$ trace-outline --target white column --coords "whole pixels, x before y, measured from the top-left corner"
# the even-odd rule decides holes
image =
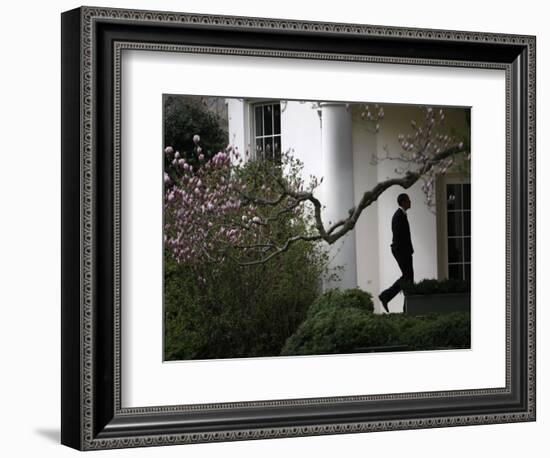
[[[323,184],[323,202],[326,207],[323,214],[325,227],[348,216],[348,210],[354,206],[353,154],[352,147],[352,127],[351,108],[346,109],[346,104],[340,103],[327,102],[321,104],[322,114],[322,140]],[[332,245],[329,250],[330,266],[340,266],[344,269],[338,271],[339,281],[326,282],[325,289],[338,287],[344,289],[357,287],[356,243],[354,230]]]

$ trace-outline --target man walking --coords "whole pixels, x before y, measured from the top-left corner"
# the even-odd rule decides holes
[[[396,200],[399,206],[392,218],[392,231],[393,235],[391,249],[393,255],[397,262],[402,274],[400,278],[395,281],[393,285],[380,294],[379,298],[386,312],[389,313],[388,304],[402,289],[404,285],[409,282],[412,283],[414,278],[412,255],[414,252],[411,239],[410,228],[406,212],[411,206],[411,202],[407,194],[401,193]]]

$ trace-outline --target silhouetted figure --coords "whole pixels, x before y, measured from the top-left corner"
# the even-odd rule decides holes
[[[399,207],[394,214],[392,218],[392,231],[393,235],[391,249],[393,255],[397,262],[402,274],[400,278],[395,281],[393,285],[380,294],[379,298],[386,312],[390,313],[387,305],[402,289],[404,284],[408,282],[412,283],[414,279],[412,255],[414,252],[411,239],[410,228],[406,212],[411,206],[411,202],[408,195],[403,193],[398,196],[397,201]]]

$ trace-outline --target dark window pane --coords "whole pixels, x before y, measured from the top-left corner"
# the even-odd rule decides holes
[[[448,238],[448,263],[460,262],[464,261],[463,260],[463,245],[462,238]]]
[[[279,154],[280,156],[281,148],[281,137],[279,136],[275,136],[273,140],[273,146],[274,152]]]
[[[470,262],[471,260],[471,240],[469,237],[465,237],[467,238],[464,238],[464,259],[466,262]]]
[[[448,236],[459,236],[463,235],[462,230],[462,212],[448,212],[447,217],[447,223],[448,225],[447,230]]]
[[[274,160],[277,164],[281,164],[281,154],[280,150],[278,151],[274,151]]]
[[[462,208],[462,200],[461,185],[455,184],[448,184],[446,192],[447,202],[447,208],[450,210],[456,210]]]
[[[259,138],[257,139],[256,140],[256,152],[260,157],[263,152],[263,139]]]
[[[272,135],[273,131],[273,125],[272,127],[273,119],[273,112],[272,105],[266,105],[263,107],[264,125],[264,131],[263,135]]]
[[[471,208],[471,185],[469,184],[463,184],[463,208],[466,209],[470,210]]]
[[[470,211],[466,211],[463,213],[464,223],[464,235],[471,235],[471,213]]]
[[[274,134],[280,134],[281,132],[281,111],[280,104],[276,104],[275,106],[274,104]]]
[[[267,137],[269,138],[265,138],[265,157],[269,159],[273,159],[273,137]]]
[[[471,264],[465,264],[465,279],[466,281],[470,281],[471,279]]]
[[[461,264],[453,264],[455,265],[450,265],[448,266],[449,270],[449,279],[459,279],[459,280],[463,279],[463,265]]]
[[[260,106],[256,106],[255,109],[255,121],[254,119],[255,124],[255,128],[256,136],[261,136],[263,135],[262,118],[262,107]]]

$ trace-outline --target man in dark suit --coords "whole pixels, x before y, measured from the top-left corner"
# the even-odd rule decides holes
[[[379,298],[386,312],[389,313],[388,304],[402,289],[404,284],[408,282],[412,283],[414,278],[412,255],[414,252],[411,239],[410,228],[406,212],[411,206],[411,202],[408,195],[403,193],[398,196],[397,201],[399,207],[394,214],[392,218],[392,231],[393,235],[391,249],[393,255],[397,262],[402,274],[400,278],[395,281],[393,285],[380,294]]]

